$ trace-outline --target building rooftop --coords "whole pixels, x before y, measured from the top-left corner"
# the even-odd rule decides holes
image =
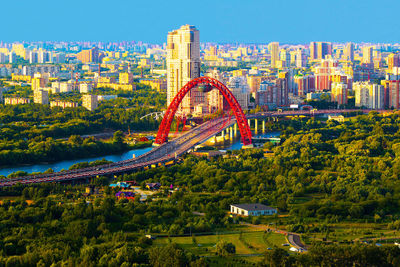
[[[273,208],[262,204],[256,203],[254,204],[232,204],[232,206],[242,209],[247,210],[253,210],[251,211],[258,210],[276,210]]]

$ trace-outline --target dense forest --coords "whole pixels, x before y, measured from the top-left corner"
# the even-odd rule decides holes
[[[147,131],[152,131],[158,128],[159,122],[149,117],[143,119],[139,118],[151,112],[160,110],[166,105],[162,95],[148,89],[142,89],[131,93],[130,98],[120,98],[102,102],[96,110],[89,111],[82,107],[76,108],[51,108],[45,105],[34,104],[20,105],[0,105],[0,166],[70,159],[95,155],[102,155],[124,151],[124,147],[116,146],[109,142],[97,141],[92,138],[79,139],[74,135],[85,135],[107,131]]]
[[[118,188],[102,187],[102,196],[88,201],[83,196],[83,185],[62,185],[52,184],[27,187],[19,186],[2,189],[1,194],[5,197],[14,196],[13,201],[4,200],[0,207],[0,265],[13,266],[66,266],[131,266],[136,264],[142,266],[212,266],[212,259],[200,257],[173,243],[163,246],[153,244],[153,240],[145,238],[146,234],[185,235],[231,230],[238,226],[238,220],[255,224],[274,222],[280,228],[303,234],[306,241],[314,234],[324,233],[328,242],[314,240],[310,242],[310,250],[303,254],[289,254],[279,247],[269,250],[260,262],[242,264],[265,266],[398,266],[400,262],[400,248],[393,246],[379,246],[363,244],[353,240],[338,243],[329,231],[333,224],[344,223],[378,224],[388,229],[400,229],[400,199],[399,162],[400,144],[399,113],[386,116],[372,113],[351,118],[342,123],[311,118],[294,118],[267,125],[270,129],[281,129],[282,144],[274,146],[268,144],[264,147],[275,154],[271,157],[265,157],[263,148],[228,152],[226,156],[208,159],[187,155],[182,163],[169,167],[156,168],[118,176],[117,180],[135,180],[143,186],[145,182],[159,182],[167,188],[171,184],[181,189],[172,194],[165,188],[144,202],[115,199],[114,195]],[[227,213],[230,204],[256,202],[276,207],[283,217],[231,218]],[[100,177],[91,181],[99,187],[107,183],[107,179]],[[226,257],[222,252],[214,257]],[[192,212],[205,214],[199,216]]]

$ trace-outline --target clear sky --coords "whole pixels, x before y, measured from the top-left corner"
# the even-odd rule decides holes
[[[189,0],[183,1],[171,0],[9,0],[3,0],[0,18],[0,41],[113,41],[132,40],[159,43],[165,42],[167,33],[185,24],[195,25],[200,31],[200,42],[230,42],[263,43],[278,41],[282,43],[306,43],[310,41],[365,42],[400,42],[400,0],[256,0]]]

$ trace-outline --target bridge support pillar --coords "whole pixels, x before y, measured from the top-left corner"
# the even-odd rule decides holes
[[[231,140],[233,137],[233,127],[230,127],[229,130],[229,136]]]
[[[264,119],[262,122],[262,132],[265,133],[265,128],[266,124]]]
[[[255,134],[258,134],[258,119],[255,119]]]
[[[251,121],[252,120],[248,119],[248,124],[251,131]]]
[[[237,126],[238,126],[236,122],[234,125],[234,136],[237,136]]]
[[[223,131],[222,129],[221,134],[222,139],[224,139],[225,135],[224,129]]]

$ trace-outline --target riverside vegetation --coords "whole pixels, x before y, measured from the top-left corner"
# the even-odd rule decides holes
[[[267,125],[271,130],[281,129],[282,144],[276,146],[265,145],[274,152],[274,157],[264,157],[263,149],[253,149],[229,152],[227,156],[210,159],[186,156],[181,164],[151,169],[118,176],[118,180],[135,180],[143,185],[146,182],[160,182],[165,188],[148,198],[146,202],[115,199],[114,194],[118,189],[112,189],[107,186],[107,178],[94,178],[91,182],[103,188],[99,196],[85,199],[83,195],[83,185],[46,184],[26,187],[20,185],[0,190],[3,199],[0,209],[0,266],[127,266],[217,266],[222,264],[237,266],[398,266],[400,262],[400,249],[393,245],[376,246],[374,242],[384,242],[384,238],[395,238],[400,227],[400,144],[399,113],[384,116],[372,113],[351,118],[342,123],[304,118],[295,118]],[[175,236],[241,230],[240,220],[255,224],[272,225],[277,228],[301,233],[304,241],[310,246],[309,252],[302,254],[290,254],[282,248],[274,247],[252,261],[250,257],[240,257],[233,245],[222,240],[215,243],[216,253],[208,251],[207,257],[200,257],[195,250],[181,244],[157,242],[145,237],[145,234]],[[265,216],[253,218],[232,218],[227,213],[230,203],[258,202],[278,208],[280,216]],[[180,190],[171,194],[167,188],[171,185],[178,186]],[[358,242],[369,238],[369,245]],[[244,245],[251,246],[247,238]],[[347,228],[344,233],[341,229],[341,225]],[[200,239],[192,238],[196,244]]]

